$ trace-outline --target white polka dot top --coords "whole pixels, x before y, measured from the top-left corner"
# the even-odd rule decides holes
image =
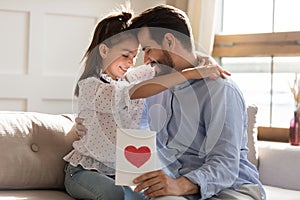
[[[153,68],[143,65],[130,70],[126,75],[127,78],[131,83],[124,80],[115,81],[105,74],[101,74],[101,78],[91,77],[80,81],[79,84],[78,111],[79,110],[78,116],[84,119],[84,125],[88,130],[86,135],[79,140],[73,142],[73,150],[63,158],[64,160],[75,166],[80,165],[86,169],[93,169],[108,175],[114,175],[115,171],[115,154],[116,134],[117,128],[129,128],[138,129],[141,119],[144,104],[143,99],[134,100],[130,100],[129,93],[129,89],[140,80],[148,79],[153,77]]]

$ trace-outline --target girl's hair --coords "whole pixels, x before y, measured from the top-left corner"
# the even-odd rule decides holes
[[[79,95],[79,89],[78,82],[89,77],[93,76],[98,75],[102,62],[101,56],[99,54],[99,50],[98,45],[102,43],[108,46],[109,48],[115,45],[124,40],[124,36],[129,34],[128,29],[129,25],[129,21],[133,15],[129,12],[120,12],[118,13],[113,13],[104,18],[99,22],[95,28],[93,37],[91,42],[89,46],[82,59],[82,61],[85,61],[84,70],[82,74],[77,82],[74,94],[77,96]]]

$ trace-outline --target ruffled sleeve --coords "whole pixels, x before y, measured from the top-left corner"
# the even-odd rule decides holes
[[[113,101],[113,107],[112,105],[114,117],[119,127],[126,128],[138,128],[139,123],[142,115],[143,107],[143,99],[130,100],[129,91],[133,84],[129,84],[128,82],[123,81],[119,81],[115,86]]]
[[[111,113],[112,111],[112,102],[114,95],[114,91],[115,87],[114,86],[110,84],[106,84],[96,78],[92,77],[83,80],[79,82],[79,109],[80,111],[85,110],[92,110],[103,113]]]
[[[136,125],[139,121],[142,113],[143,107],[143,99],[134,100],[130,100],[129,91],[133,84],[130,84],[126,81],[117,81],[113,84],[109,84],[105,83],[98,79],[93,77],[82,80],[79,84],[79,110],[93,110],[100,113],[112,113],[117,123],[120,127],[124,127],[131,128],[136,127]]]
[[[140,65],[142,66],[138,66],[130,68],[126,74],[125,76],[126,78],[130,83],[134,82],[138,82],[146,80],[153,78],[155,73],[154,68],[148,65]]]

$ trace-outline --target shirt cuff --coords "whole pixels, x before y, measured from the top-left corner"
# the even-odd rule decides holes
[[[201,196],[201,200],[204,199],[206,199],[210,197],[211,196],[207,195],[207,182],[204,174],[202,173],[198,170],[199,171],[192,171],[184,175],[184,177],[185,177],[195,184],[197,184],[199,187],[199,195]]]

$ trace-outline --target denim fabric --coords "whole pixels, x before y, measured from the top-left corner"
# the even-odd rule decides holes
[[[95,170],[86,170],[80,166],[75,167],[69,164],[65,168],[65,186],[66,190],[73,198],[78,199],[101,200],[145,200],[149,199],[140,193],[133,192],[131,188],[127,186],[116,186],[115,184],[114,177],[112,177],[102,174]]]

